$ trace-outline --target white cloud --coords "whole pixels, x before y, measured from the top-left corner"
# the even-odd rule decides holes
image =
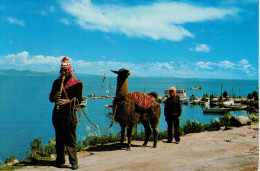
[[[209,46],[206,44],[200,44],[198,45],[194,48],[189,48],[190,51],[203,52],[209,52],[210,50]]]
[[[70,24],[69,20],[68,20],[64,18],[63,17],[60,21],[64,24],[66,25],[70,25]]]
[[[243,59],[235,63],[228,61],[220,61],[219,63],[207,62],[199,62],[195,63],[195,67],[196,66],[202,69],[209,70],[214,70],[219,71],[223,69],[231,73],[234,71],[236,72],[240,72],[241,74],[241,71],[246,73],[249,74],[253,71],[255,70],[249,63],[246,59]]]
[[[91,2],[91,0],[64,0],[66,1],[61,1],[62,7],[65,11],[75,17],[77,24],[86,29],[91,30],[99,30],[104,32],[123,33],[131,37],[148,37],[154,39],[165,39],[173,41],[179,41],[186,37],[193,37],[193,34],[188,30],[184,28],[183,24],[193,22],[200,22],[226,18],[226,16],[232,16],[237,14],[239,10],[234,8],[230,9],[223,9],[211,7],[204,7],[186,4],[179,2],[160,2],[145,6],[132,6],[128,7],[124,6],[108,5],[96,5]]]
[[[247,73],[251,72],[250,71],[251,66],[247,60],[245,59],[241,59],[243,60],[238,61],[238,68],[245,71]]]
[[[26,67],[32,68],[37,70],[37,68],[41,65],[45,65],[46,69],[49,68],[46,66],[52,66],[59,65],[62,58],[63,57],[46,56],[40,55],[32,56],[26,51],[21,52],[16,54],[10,54],[6,56],[0,58],[2,61],[4,63],[9,66],[14,67],[12,68],[20,67],[24,69],[28,68]]]
[[[220,67],[226,69],[234,69],[236,65],[236,64],[233,63],[229,61],[222,61],[217,65]]]
[[[194,65],[196,65],[200,68],[204,69],[208,69],[212,70],[213,69],[212,66],[216,65],[216,63],[208,62],[198,62]]]
[[[246,4],[251,3],[258,3],[259,0],[225,0],[221,2],[224,4],[238,4],[242,3]]]
[[[242,74],[245,74],[247,79],[247,76],[254,76],[259,74],[249,63],[245,58],[241,60],[236,62],[236,63],[228,61],[213,62],[209,62],[202,61],[194,63],[187,63],[183,64],[178,61],[160,62],[134,63],[107,61],[103,60],[99,61],[93,61],[93,62],[82,60],[76,60],[69,58],[76,73],[83,73],[88,74],[103,75],[106,71],[107,75],[113,75],[109,70],[118,70],[122,68],[126,68],[131,71],[132,75],[147,76],[165,76],[188,77],[209,77],[216,78],[230,76],[237,76],[237,78],[240,78]],[[1,69],[27,69],[37,71],[59,71],[61,62],[62,56],[55,57],[55,56],[34,55],[30,55],[28,51],[24,51],[16,54],[11,54],[4,56],[0,56]]]
[[[20,25],[21,26],[25,26],[25,24],[23,20],[15,19],[17,18],[7,17],[7,21],[12,24]]]

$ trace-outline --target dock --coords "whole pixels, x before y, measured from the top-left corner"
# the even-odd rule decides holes
[[[115,96],[108,95],[104,96],[96,95],[98,96],[92,95],[88,95],[87,99],[101,99],[110,98],[114,98]]]

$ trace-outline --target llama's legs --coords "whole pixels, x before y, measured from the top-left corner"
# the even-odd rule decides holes
[[[127,129],[128,143],[128,150],[131,150],[131,143],[133,130],[133,126],[128,126]]]
[[[120,147],[121,149],[123,146],[123,145],[125,134],[125,126],[121,126],[121,134]]]
[[[149,140],[151,133],[151,129],[148,121],[146,121],[142,122],[142,123],[145,129],[145,140],[142,146],[145,147],[147,144]]]
[[[152,125],[153,133],[154,143],[153,148],[156,148],[157,146],[157,142],[159,130],[158,129],[158,124],[154,124]]]

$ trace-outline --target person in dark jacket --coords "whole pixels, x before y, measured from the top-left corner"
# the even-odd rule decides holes
[[[180,140],[179,128],[181,112],[181,104],[180,99],[177,95],[176,97],[176,91],[175,87],[171,87],[169,93],[170,93],[170,97],[166,100],[165,104],[164,115],[165,113],[165,118],[167,122],[168,126],[168,143],[172,143],[172,124],[174,124],[174,136],[176,144],[179,144]]]
[[[74,119],[73,121],[73,112],[71,108],[71,103],[74,103],[73,100],[78,99],[76,100],[79,104],[82,100],[82,93],[83,85],[81,81],[73,76],[73,72],[70,61],[67,57],[63,57],[60,72],[60,77],[54,81],[51,92],[49,98],[51,102],[55,102],[55,106],[53,110],[52,122],[55,129],[56,143],[56,152],[57,156],[55,165],[62,168],[65,163],[65,148],[66,148],[69,156],[69,160],[73,170],[76,170],[78,167],[77,149],[76,136],[76,124]],[[61,87],[62,82],[63,82],[63,86]]]

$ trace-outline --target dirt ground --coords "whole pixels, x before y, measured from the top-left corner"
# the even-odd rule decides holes
[[[253,171],[258,170],[259,162],[259,124],[255,124],[250,126],[245,126],[228,130],[223,130],[211,132],[206,132],[189,134],[181,138],[180,144],[170,143],[166,143],[166,140],[158,141],[158,148],[152,148],[153,143],[149,142],[147,147],[141,147],[142,141],[133,141],[131,151],[127,151],[124,149],[117,149],[118,144],[110,144],[102,146],[90,147],[78,153],[79,165],[79,170],[98,171],[110,171],[121,170],[125,171],[140,170],[147,170],[154,171],[161,170],[168,171],[172,170],[181,171],[205,171],[213,171],[218,170],[225,171]],[[33,171],[52,170],[71,170],[69,163],[67,158],[67,167],[62,169],[47,165],[27,166],[18,170],[29,170]]]

